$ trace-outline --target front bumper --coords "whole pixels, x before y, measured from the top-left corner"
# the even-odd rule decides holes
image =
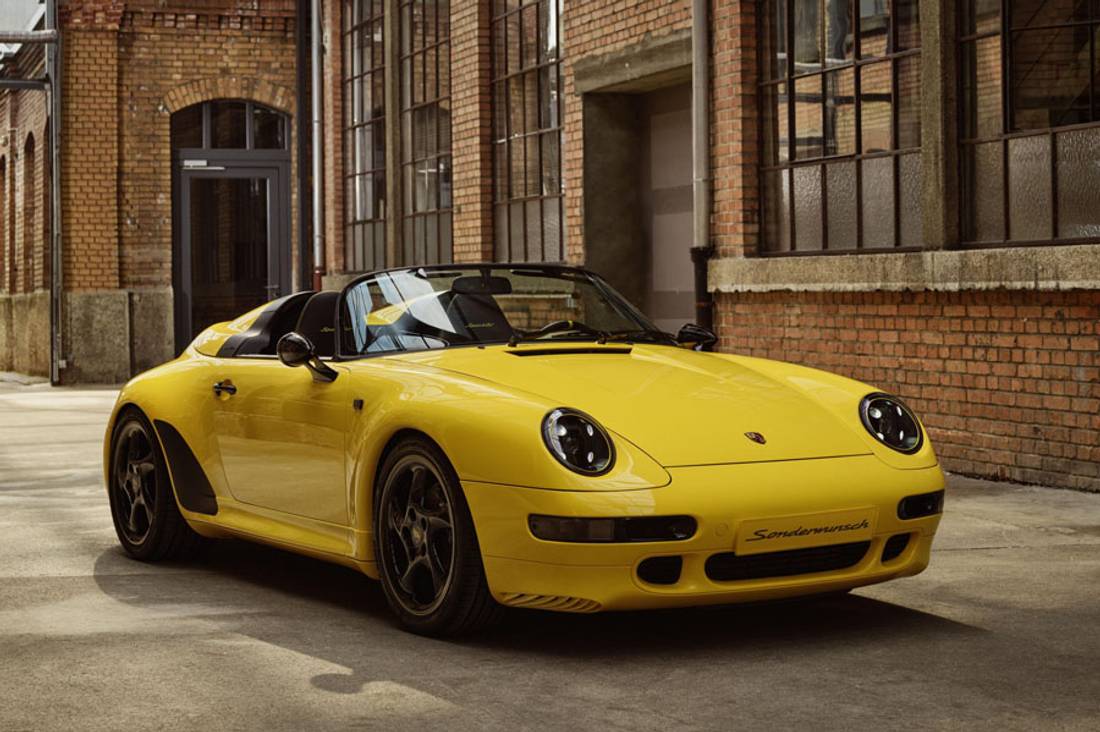
[[[835,459],[678,468],[670,468],[671,484],[657,489],[607,492],[554,491],[463,481],[464,492],[473,514],[490,590],[496,599],[504,604],[583,612],[717,604],[771,599],[842,590],[916,574],[926,568],[940,515],[908,520],[897,518],[897,502],[905,496],[941,490],[945,483],[940,469],[897,470],[886,465],[871,455]],[[867,510],[870,519],[869,548],[855,564],[839,569],[802,574],[720,582],[707,576],[706,562],[713,554],[733,552],[742,524],[753,526],[761,519],[826,515],[856,509]],[[691,515],[699,522],[695,536],[683,541],[602,544],[553,542],[536,539],[528,530],[527,517],[532,514],[581,517]],[[675,584],[655,585],[638,577],[638,565],[648,557],[681,556],[681,575]],[[900,556],[882,562],[884,545],[891,536],[907,533],[910,539]],[[839,535],[820,540],[819,546],[846,541]],[[779,544],[777,552],[791,547]]]

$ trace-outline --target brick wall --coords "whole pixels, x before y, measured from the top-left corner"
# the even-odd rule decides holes
[[[774,293],[719,295],[717,320],[722,350],[809,365],[864,381],[904,398],[923,419],[945,468],[961,473],[1100,491],[1100,292],[969,291],[963,292]]]
[[[47,246],[49,193],[48,188],[47,99],[43,91],[31,90],[0,92],[0,158],[3,162],[4,181],[0,185],[3,200],[0,208],[0,293],[15,294],[28,293],[48,289],[50,260]],[[11,74],[23,78],[40,78],[43,74],[44,58],[40,47],[24,46],[14,59],[8,59]]]
[[[169,4],[156,0],[127,1],[117,35],[117,82],[118,136],[123,154],[117,158],[120,285],[127,288],[170,287],[172,272],[172,204],[170,114],[184,107],[214,98],[246,98],[290,115],[289,139],[292,152],[297,121],[295,117],[295,17],[293,0],[273,0],[244,4],[227,0]],[[297,262],[297,186],[292,185],[291,237],[293,257]],[[296,163],[292,156],[292,179]]]

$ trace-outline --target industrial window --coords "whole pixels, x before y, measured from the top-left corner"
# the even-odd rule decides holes
[[[497,261],[560,261],[564,259],[562,200],[562,115],[561,28],[562,0],[492,0],[492,62],[494,189],[494,255]]]
[[[920,98],[920,51],[919,0],[771,0],[761,18],[762,199],[764,211],[763,254],[782,254],[864,250],[892,250],[919,247],[921,239]]]
[[[345,0],[343,8],[343,68],[345,224],[345,260],[348,271],[362,271],[386,266],[385,247],[386,194],[385,175],[385,48],[383,40],[384,4],[381,0]]]
[[[996,245],[1061,241],[1100,241],[1100,167],[1100,87],[1097,83],[1099,64],[1100,5],[1079,0],[964,0],[960,3],[961,141],[963,206],[962,239],[972,245]]]
[[[450,3],[446,0],[402,0],[400,6],[401,102],[401,152],[403,229],[401,239],[403,263],[446,263],[452,260],[452,217],[450,58]]]

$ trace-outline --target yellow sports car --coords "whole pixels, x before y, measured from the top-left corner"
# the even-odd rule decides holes
[[[138,560],[185,556],[205,537],[240,536],[356,568],[379,580],[400,623],[414,631],[437,636],[468,632],[493,621],[504,606],[583,612],[741,602],[838,591],[918,573],[926,567],[943,504],[944,478],[920,422],[900,400],[852,380],[787,363],[709,352],[714,334],[689,324],[676,337],[660,331],[597,276],[579,268],[530,264],[409,267],[364,275],[339,292],[299,292],[202,332],[178,359],[133,378],[121,391],[105,436],[105,474],[114,522],[122,547]]]

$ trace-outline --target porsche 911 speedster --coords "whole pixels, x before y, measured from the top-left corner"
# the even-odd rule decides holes
[[[104,446],[105,476],[118,539],[133,558],[151,560],[187,555],[205,537],[240,537],[350,566],[381,580],[387,600],[405,628],[434,636],[469,632],[494,620],[505,606],[584,612],[729,603],[842,591],[920,572],[926,567],[943,505],[944,478],[921,424],[901,400],[846,378],[791,364],[707,351],[715,336],[691,324],[675,336],[662,332],[597,276],[578,268],[528,264],[410,267],[366,274],[338,292],[301,292],[204,330],[176,360],[137,376],[122,389],[109,423]]]

